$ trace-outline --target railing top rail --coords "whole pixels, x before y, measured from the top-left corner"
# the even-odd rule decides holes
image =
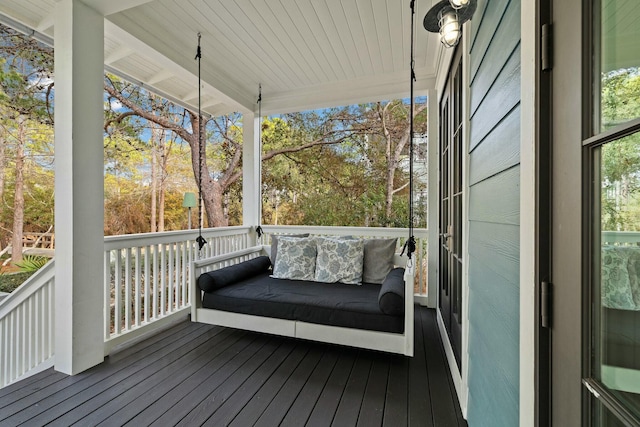
[[[0,318],[2,318],[23,302],[39,288],[39,286],[34,287],[30,285],[35,282],[47,282],[55,277],[54,259],[51,259],[46,265],[41,268],[21,285],[11,293],[11,298],[8,297],[0,301]]]
[[[241,257],[250,254],[262,251],[264,247],[259,245],[236,251],[231,252],[224,254],[212,257],[199,260],[194,260],[193,263],[194,267],[198,268],[206,265],[213,264]]]
[[[353,227],[331,226],[283,226],[263,225],[262,228],[267,233],[292,233],[303,232],[313,234],[329,234],[344,235],[351,234],[359,236],[386,237],[408,237],[410,229],[406,228],[367,227]],[[428,230],[423,228],[414,229],[414,236],[420,238],[428,238]]]
[[[640,232],[636,231],[602,231],[602,243],[640,243]]]
[[[136,246],[141,246],[177,242],[175,241],[194,240],[200,235],[197,229],[195,230],[184,230],[150,233],[143,233],[126,235],[110,236],[105,236],[104,241],[104,246],[105,250],[121,249]],[[229,236],[238,234],[247,233],[251,230],[251,226],[233,226],[229,227],[213,228],[202,229],[203,237],[214,236]],[[130,244],[133,242],[137,243],[134,245]]]

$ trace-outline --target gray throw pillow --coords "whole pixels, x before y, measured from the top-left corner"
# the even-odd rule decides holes
[[[394,258],[397,241],[396,237],[391,239],[364,239],[364,261],[362,282],[367,283],[382,284],[386,276],[394,267]]]

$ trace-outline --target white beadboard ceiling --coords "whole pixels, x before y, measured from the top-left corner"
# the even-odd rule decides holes
[[[201,33],[202,55],[202,111],[215,115],[236,111],[257,111],[258,84],[262,84],[264,114],[279,113],[409,96],[410,24],[410,0],[82,0],[105,15],[105,64],[107,68],[191,108],[197,108],[197,64],[195,60],[197,33]],[[418,0],[416,16],[416,95],[434,87],[443,51],[436,35],[426,32],[422,27],[422,19],[435,0]],[[0,14],[49,37],[56,36],[52,18],[56,0],[0,0]]]

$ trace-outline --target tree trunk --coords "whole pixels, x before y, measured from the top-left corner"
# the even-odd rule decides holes
[[[158,199],[157,190],[158,186],[157,155],[157,149],[155,145],[154,139],[155,125],[152,128],[152,138],[151,161],[151,211],[150,226],[152,233],[157,231],[157,197]]]
[[[5,181],[6,165],[6,141],[3,134],[0,134],[0,218],[3,218],[4,204],[3,202],[4,198]],[[0,239],[0,249],[4,248],[8,242],[4,237]],[[4,230],[5,226],[4,221],[0,220],[0,229]],[[4,233],[1,234],[4,236]]]
[[[159,231],[164,231],[165,227],[165,210],[166,190],[168,173],[167,170],[169,154],[165,139],[166,134],[164,129],[159,129],[158,138],[158,148],[161,156],[160,167],[160,173],[159,204],[158,227]]]
[[[15,167],[15,184],[13,228],[12,245],[12,262],[14,263],[22,261],[22,248],[24,217],[24,146],[26,138],[25,120],[24,117],[19,117],[17,121],[18,128]]]

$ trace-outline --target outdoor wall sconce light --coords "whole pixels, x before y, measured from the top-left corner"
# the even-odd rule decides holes
[[[197,202],[195,193],[191,192],[185,192],[182,206],[188,208],[188,227],[189,231],[191,228],[191,210],[192,208],[197,206]]]
[[[441,41],[445,47],[452,47],[456,46],[460,38],[462,24],[471,19],[477,7],[477,0],[442,0],[435,4],[426,14],[423,21],[423,26],[427,31],[440,34]]]

